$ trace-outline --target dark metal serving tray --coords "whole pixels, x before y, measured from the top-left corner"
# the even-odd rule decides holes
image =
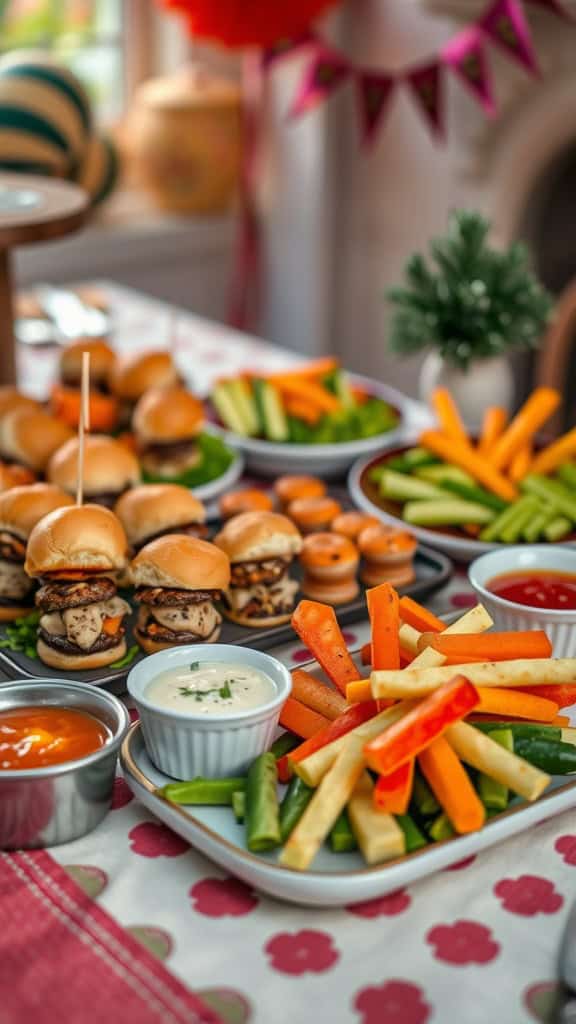
[[[55,678],[65,675],[76,680],[105,687],[115,693],[122,693],[125,689],[126,676],[137,659],[128,667],[117,669],[107,668],[69,673],[50,668],[38,659],[30,658],[23,653],[0,649],[0,668],[10,679],[21,678]],[[399,592],[413,597],[421,601],[442,587],[449,579],[452,573],[452,564],[447,557],[420,544],[415,559],[416,580],[405,587],[399,588]],[[292,642],[295,638],[290,623],[268,629],[254,629],[241,626],[224,619],[220,642],[266,650]],[[339,622],[344,625],[366,618],[365,590],[362,585],[357,600],[336,608]],[[132,631],[136,616],[135,612],[127,621],[127,646],[135,643]],[[295,577],[299,576],[299,566],[295,565],[293,571]],[[5,629],[0,627],[0,640],[5,634]]]

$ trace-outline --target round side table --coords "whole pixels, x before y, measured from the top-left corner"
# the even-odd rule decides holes
[[[79,229],[85,222],[88,213],[89,197],[81,188],[70,183],[41,177],[0,173],[0,384],[14,384],[16,380],[16,362],[14,328],[13,288],[11,266],[11,249],[16,246],[55,240]]]

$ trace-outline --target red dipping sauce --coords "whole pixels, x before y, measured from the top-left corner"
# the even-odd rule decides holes
[[[486,584],[486,588],[498,597],[521,605],[552,610],[576,610],[576,575],[550,570],[529,570],[505,573],[495,577]]]

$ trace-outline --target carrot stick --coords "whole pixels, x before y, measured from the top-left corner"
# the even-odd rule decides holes
[[[519,449],[511,462],[509,470],[509,478],[517,484],[527,475],[533,457],[532,446],[528,444]]]
[[[273,382],[282,395],[294,396],[311,404],[322,412],[331,413],[339,411],[341,407],[341,403],[339,399],[325,388],[315,382],[296,377],[284,377]]]
[[[418,754],[450,725],[464,717],[478,706],[479,696],[475,688],[464,676],[456,675],[453,679],[430,694],[400,720],[364,746],[364,755],[369,767],[381,774],[389,774],[406,761]]]
[[[477,687],[480,698],[480,702],[476,708],[477,712],[487,714],[513,716],[519,718],[537,720],[543,722],[550,722],[556,715],[558,711],[558,705],[552,701],[539,696],[535,696],[505,688],[499,688]]]
[[[335,719],[346,710],[347,706],[346,702],[342,696],[326,684],[316,679],[309,673],[301,669],[297,669],[292,672],[292,697],[331,721]]]
[[[388,583],[384,583],[379,586],[366,590],[366,597],[371,630],[372,665],[384,668],[400,668],[399,621],[399,601],[397,591]]]
[[[446,624],[427,609],[408,596],[402,596],[399,602],[399,612],[401,621],[411,626],[420,632],[443,632],[446,628]]]
[[[576,685],[566,684],[568,685],[548,685],[537,687],[522,687],[521,692],[537,696],[540,696],[552,701],[557,704],[559,708],[568,707],[576,703]]]
[[[284,398],[284,407],[287,414],[303,421],[310,425],[315,425],[320,419],[322,415],[321,411],[317,408],[312,406],[308,401],[293,395],[289,395]]]
[[[363,646],[361,650],[361,661],[362,665],[369,666],[372,664],[371,643],[369,642]],[[400,668],[406,667],[412,662],[414,655],[406,650],[400,645]]]
[[[448,663],[459,664],[461,659],[479,662],[484,661],[505,661],[526,658],[550,658],[552,654],[552,646],[545,632],[541,630],[527,631],[494,632],[496,633],[451,635],[447,634],[422,633],[418,642],[418,651],[424,650],[429,647],[444,655]]]
[[[452,439],[448,439],[436,431],[428,430],[423,433],[420,438],[421,445],[445,460],[465,470],[488,489],[505,501],[512,501],[516,498],[518,493],[516,487],[493,467],[492,461],[480,455],[471,448],[463,445]]]
[[[339,364],[338,360],[333,357],[322,357],[280,372],[267,375],[267,379],[269,379],[275,383],[279,380],[297,377],[312,379],[326,376],[338,368]]]
[[[327,719],[292,697],[288,697],[280,714],[280,724],[288,730],[305,739],[312,737],[330,723]]]
[[[348,709],[336,719],[326,725],[303,743],[291,751],[277,762],[278,772],[281,781],[288,781],[294,765],[304,760],[312,754],[331,743],[370,719],[377,713],[377,703],[371,700]]]
[[[293,629],[318,662],[328,677],[345,696],[347,683],[358,679],[358,672],[349,653],[332,607],[318,602],[302,600],[295,609],[291,621]]]
[[[490,454],[490,461],[495,470],[501,470],[507,467],[520,449],[532,440],[537,432],[557,408],[560,402],[561,396],[557,390],[550,388],[537,388],[532,393],[501,436],[494,445]]]
[[[440,430],[448,437],[467,445],[470,443],[469,438],[467,434],[458,409],[449,391],[445,388],[437,388],[432,394],[431,402],[440,425]]]
[[[413,758],[389,775],[380,775],[373,791],[373,799],[375,807],[382,812],[398,815],[402,815],[407,812],[412,793],[415,762]]]
[[[530,473],[543,474],[547,474],[553,471],[557,468],[564,462],[572,458],[576,453],[576,427],[562,436],[538,453],[532,461],[529,468]]]
[[[563,727],[568,727],[571,725],[571,721],[570,716],[557,714],[555,718],[551,720],[551,722],[546,724],[557,725]]]
[[[485,810],[473,787],[469,777],[457,755],[444,737],[439,737],[421,753],[418,759],[419,765],[434,794],[456,831],[461,834],[476,831],[483,826],[485,819]]]
[[[485,456],[488,456],[496,441],[502,434],[506,425],[507,419],[507,414],[504,408],[497,406],[491,406],[486,409],[483,420],[481,432],[478,445],[478,453]]]

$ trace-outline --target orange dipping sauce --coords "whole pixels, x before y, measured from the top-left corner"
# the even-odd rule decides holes
[[[111,734],[106,726],[90,714],[72,709],[48,706],[14,708],[0,713],[0,770],[34,769],[80,759],[98,750],[109,740]]]
[[[529,570],[506,573],[496,576],[486,584],[486,588],[497,596],[515,603],[531,607],[556,610],[576,610],[576,575],[550,570]]]

